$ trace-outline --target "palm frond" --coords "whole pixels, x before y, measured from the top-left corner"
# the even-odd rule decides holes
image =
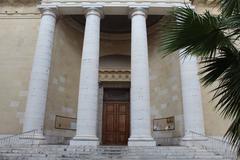
[[[177,8],[173,15],[175,18],[170,22],[169,27],[163,32],[161,40],[161,49],[167,53],[165,54],[169,54],[176,51],[180,49],[184,49],[180,56],[192,55],[201,56],[214,57],[219,47],[229,46],[233,45],[230,40],[224,33],[222,26],[222,21],[221,17],[217,17],[213,16],[208,12],[203,15],[199,15],[193,10],[189,8]]]
[[[204,65],[201,69],[200,73],[203,77],[201,79],[203,85],[208,86],[215,82],[218,82],[218,86],[213,90],[215,93],[212,100],[219,100],[215,108],[225,118],[231,119],[232,123],[225,135],[227,139],[238,151],[240,156],[240,53],[238,49],[237,42],[240,36],[240,0],[220,0],[222,12],[222,14],[218,16],[213,16],[208,12],[202,15],[198,14],[193,10],[189,8],[179,8],[172,14],[173,18],[168,25],[162,34],[160,50],[161,49],[165,51],[165,55],[171,54],[183,48],[183,52],[179,53],[182,56],[194,56],[201,57]]]
[[[240,60],[240,54],[237,50],[237,49],[233,51],[228,48],[221,48],[219,55],[219,56],[209,59],[203,60],[201,63],[207,64],[205,66],[201,68],[200,74],[204,75],[201,79],[201,80],[205,86],[209,85],[218,80],[219,84],[214,90],[215,93],[213,99],[220,99],[217,105],[216,104],[216,109],[220,110],[222,114],[225,118],[233,118],[237,116],[235,115],[240,115]]]
[[[232,144],[235,149],[236,149],[239,154],[240,154],[240,116],[239,116],[235,118],[228,129],[226,134],[225,135],[225,136],[230,144]]]
[[[240,133],[239,131],[240,125],[239,121],[240,117],[240,64],[240,52],[235,48],[234,50],[224,47],[220,49],[219,55],[210,59],[203,60],[201,63],[206,64],[201,69],[200,75],[201,73],[203,76],[201,80],[205,86],[209,85],[218,80],[219,84],[213,91],[215,92],[213,100],[218,99],[218,103],[215,107],[217,111],[219,111],[221,115],[225,118],[231,119],[233,121],[225,136],[233,146],[237,148],[240,152]]]
[[[227,17],[232,15],[233,14],[239,14],[240,12],[240,0],[220,0],[219,2],[221,7],[221,11],[223,15],[227,16]]]
[[[228,37],[232,37],[230,38],[234,41],[232,42],[239,40],[240,34],[240,14],[237,14],[226,18],[224,18],[223,23],[225,27],[227,30]]]
[[[204,76],[201,78],[201,82],[202,82],[204,86],[206,86],[210,85],[218,80],[226,71],[232,64],[233,66],[233,61],[237,61],[238,54],[236,48],[234,48],[234,51],[226,47],[223,47],[219,49],[219,51],[218,56],[217,56],[210,58],[206,58],[204,56],[201,60],[200,64],[202,64],[204,65],[199,73],[199,74]]]

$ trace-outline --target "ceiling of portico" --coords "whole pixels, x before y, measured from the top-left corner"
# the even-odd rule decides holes
[[[101,21],[101,32],[108,33],[121,33],[119,34],[126,33],[130,33],[131,31],[131,21],[128,17],[127,15],[106,15]],[[148,16],[147,21],[147,27],[150,27],[157,23],[163,16],[159,15],[150,15],[152,16]],[[84,27],[85,25],[85,16],[79,15],[74,15],[76,16],[71,16],[74,21],[75,21],[79,24]]]

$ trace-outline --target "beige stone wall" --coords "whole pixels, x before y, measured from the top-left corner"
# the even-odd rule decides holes
[[[23,117],[25,109],[26,99],[28,91],[28,86],[30,75],[32,62],[34,53],[38,30],[39,24],[39,15],[26,14],[20,18],[18,15],[2,15],[1,13],[0,18],[0,72],[1,75],[0,80],[0,118],[1,116],[0,125],[0,134],[13,134],[20,133],[22,128]],[[18,8],[9,6],[0,6],[0,13],[7,11],[8,13],[19,12],[23,12],[23,7]],[[25,13],[29,13],[28,11],[36,10],[36,8],[26,7],[25,9]]]
[[[83,34],[71,27],[70,27],[63,17],[57,21],[56,27],[54,44],[52,61],[50,73],[49,86],[47,104],[45,123],[45,133],[49,135],[56,135],[60,136],[63,135],[67,137],[69,136],[73,136],[75,132],[68,130],[63,130],[55,129],[55,116],[57,115],[76,118],[77,108],[78,89],[79,85],[79,79],[81,60],[82,40]]]
[[[183,112],[182,108],[181,87],[179,64],[179,59],[177,55],[171,55],[163,58],[163,54],[159,47],[161,35],[159,29],[158,31],[155,29],[167,19],[163,18],[156,26],[153,27],[148,31],[152,33],[148,36],[149,40],[149,54],[150,76],[150,88],[152,119],[165,118],[173,116],[175,117],[175,131],[155,131],[154,134],[155,137],[179,137],[183,135]]]
[[[220,116],[220,112],[217,112],[215,109],[215,105],[217,104],[217,100],[213,101],[212,100],[212,99],[214,92],[210,92],[218,85],[214,84],[213,86],[210,86],[206,88],[204,87],[202,87],[202,100],[203,104],[204,118],[206,135],[211,136],[215,136],[219,137],[223,136],[226,132],[228,127],[230,124],[230,120],[224,119]]]
[[[202,14],[206,12],[207,11],[208,11],[212,14],[214,15],[218,15],[219,13],[219,7],[216,3],[216,1],[212,0],[193,0],[193,5],[195,8],[196,12]]]

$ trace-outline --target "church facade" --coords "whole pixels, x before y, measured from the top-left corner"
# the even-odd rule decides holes
[[[181,0],[129,0],[113,1],[107,0],[103,1],[93,0],[43,0],[38,3],[30,0],[12,1],[8,0],[0,3],[0,52],[1,56],[0,63],[1,76],[0,81],[0,106],[1,110],[0,133],[1,137],[37,130],[34,139],[50,144],[65,143],[72,145],[114,145],[147,146],[178,144],[183,141],[196,140],[202,139],[196,135],[203,135],[221,138],[227,129],[229,122],[223,119],[214,110],[214,102],[210,101],[213,93],[209,93],[212,88],[203,88],[200,83],[198,73],[200,66],[196,57],[189,57],[182,59],[175,54],[164,57],[160,47],[161,41],[161,34],[169,19],[169,15],[175,8],[188,6],[193,7],[200,13],[209,8],[209,2],[188,2]],[[217,14],[213,8],[212,12]]]

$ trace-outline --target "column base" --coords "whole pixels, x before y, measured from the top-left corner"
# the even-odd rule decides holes
[[[99,145],[99,141],[97,137],[87,136],[76,136],[71,140],[70,141],[70,145],[81,146],[97,146]]]
[[[200,136],[196,135],[185,135],[182,139],[182,141],[198,141],[207,140],[207,138],[203,136],[198,135]]]
[[[201,136],[195,136],[187,135],[183,137],[180,142],[180,145],[187,146],[194,146],[199,143],[206,141],[208,141],[208,138]]]
[[[152,138],[147,138],[137,137],[131,138],[131,136],[128,140],[128,146],[156,146],[156,141]]]

